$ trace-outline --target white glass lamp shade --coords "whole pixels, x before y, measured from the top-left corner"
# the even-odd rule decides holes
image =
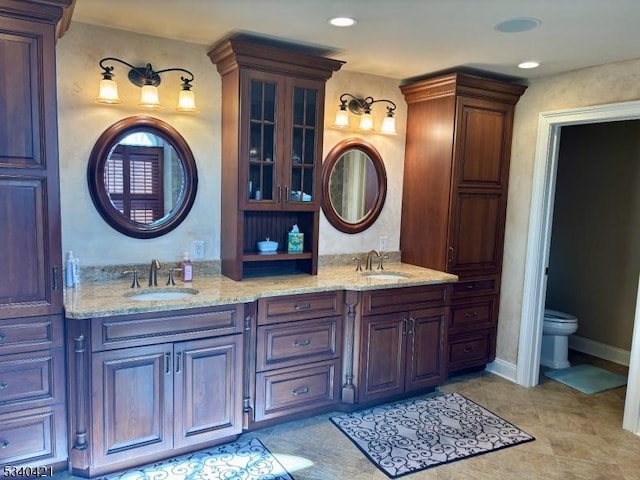
[[[395,126],[395,119],[392,114],[388,115],[384,118],[380,131],[380,133],[381,133],[389,135],[395,135],[397,134]]]
[[[99,86],[99,93],[98,97],[95,101],[98,103],[109,104],[119,104],[123,102],[118,95],[117,83],[111,79],[101,79]]]
[[[373,120],[372,116],[370,112],[364,112],[361,117],[360,123],[359,125],[359,129],[365,131],[369,131],[373,130]]]
[[[182,89],[179,94],[178,105],[176,110],[182,112],[197,112],[198,110],[195,103],[195,97],[194,92],[189,89]]]
[[[349,115],[348,111],[344,108],[341,107],[337,112],[333,126],[337,128],[348,128],[349,126]]]
[[[152,85],[143,85],[141,88],[141,99],[139,105],[145,108],[154,109],[161,108],[162,106],[159,101],[157,87]]]

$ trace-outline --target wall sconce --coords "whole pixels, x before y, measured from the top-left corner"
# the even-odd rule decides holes
[[[141,88],[141,99],[139,105],[144,108],[155,109],[163,107],[159,101],[157,86],[161,83],[160,74],[172,71],[185,72],[189,77],[181,76],[182,84],[182,89],[179,94],[177,110],[181,112],[197,112],[194,94],[191,83],[194,79],[193,74],[184,68],[171,68],[154,71],[150,63],[143,67],[136,67],[120,59],[113,57],[107,57],[100,60],[99,65],[103,70],[99,88],[99,95],[95,102],[106,104],[118,104],[123,102],[118,95],[117,85],[113,77],[114,66],[105,65],[105,62],[118,62],[129,67],[128,78],[133,84]]]
[[[340,97],[340,105],[333,126],[339,128],[348,128],[349,124],[349,112],[361,116],[359,129],[365,131],[373,131],[373,119],[371,113],[371,107],[374,103],[385,102],[391,105],[386,107],[387,113],[380,129],[380,133],[392,135],[396,135],[394,112],[396,108],[396,104],[390,100],[384,99],[380,99],[376,100],[371,97],[359,98],[348,93],[343,93]]]

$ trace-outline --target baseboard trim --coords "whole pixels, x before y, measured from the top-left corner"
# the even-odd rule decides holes
[[[630,366],[630,360],[631,352],[582,337],[574,335],[569,335],[569,348],[584,353],[616,363],[625,366]]]
[[[500,359],[496,359],[492,362],[486,365],[486,371],[499,376],[515,383],[516,383],[517,371],[517,366],[513,364]]]

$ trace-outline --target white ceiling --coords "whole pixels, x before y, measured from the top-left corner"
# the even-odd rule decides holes
[[[530,78],[640,57],[640,0],[77,0],[72,20],[211,46],[233,31],[244,31],[327,49],[330,57],[348,62],[343,69],[405,79],[460,66],[515,77]],[[515,17],[534,17],[541,21],[539,28],[521,33],[500,33],[492,28],[498,23]],[[336,14],[356,17],[358,22],[353,28],[337,28],[329,25],[326,20]],[[523,60],[537,60],[542,66],[532,70],[520,70],[516,65]]]

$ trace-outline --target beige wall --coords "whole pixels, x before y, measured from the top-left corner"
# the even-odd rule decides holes
[[[580,319],[577,335],[607,345],[630,351],[634,322],[637,284],[640,265],[640,120],[562,127],[557,176],[547,290],[546,307],[571,313]]]
[[[220,77],[207,55],[208,47],[72,22],[70,29],[58,43],[57,50],[62,229],[63,251],[72,250],[84,265],[110,265],[147,262],[152,256],[167,261],[178,261],[195,240],[205,240],[205,258],[211,260],[220,259],[220,99]],[[175,230],[160,238],[144,240],[130,238],[115,231],[104,222],[95,209],[89,195],[86,179],[87,161],[95,141],[106,128],[123,117],[148,113],[176,127],[189,144],[195,156],[199,177],[198,194],[192,210],[185,222]],[[365,136],[380,152],[385,162],[389,179],[389,193],[383,212],[373,227],[361,234],[347,235],[336,230],[322,217],[320,227],[320,254],[358,252],[378,247],[378,235],[388,235],[390,250],[398,250],[406,108],[398,87],[398,81],[383,77],[340,71],[327,83],[326,108],[325,154],[341,139],[359,135],[353,131],[329,129],[339,103],[338,96],[344,92],[378,98],[388,98],[398,103],[398,135],[392,137],[374,134]],[[137,108],[139,89],[126,80],[127,68],[116,63],[115,74],[123,104],[116,106],[105,106],[94,103],[101,70],[98,64],[100,58],[114,56],[136,65],[150,63],[157,69],[180,66],[195,73],[194,89],[200,114],[178,114],[174,109],[180,82],[178,74],[164,74],[159,90],[164,109],[150,112]],[[377,106],[372,110],[378,126],[382,122],[384,106]],[[216,33],[212,32],[212,43],[218,39]]]
[[[497,358],[509,363],[517,363],[518,344],[522,304],[524,275],[532,185],[532,178],[539,116],[541,112],[628,101],[640,99],[640,60],[636,60],[589,68],[560,75],[533,80],[517,106],[515,117],[510,176],[502,283],[498,333]]]

